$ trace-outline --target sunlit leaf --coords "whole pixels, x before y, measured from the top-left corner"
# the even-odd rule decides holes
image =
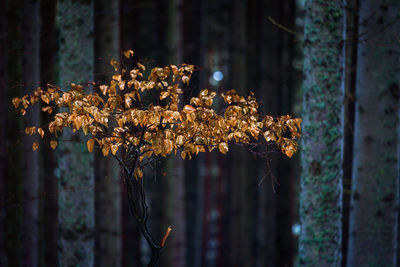
[[[50,143],[50,145],[53,150],[57,147],[58,143],[57,141],[53,140],[51,140]]]
[[[38,142],[34,142],[32,146],[33,151],[36,151],[39,147],[39,143]]]
[[[88,140],[87,143],[87,148],[90,153],[93,152],[94,144],[95,142],[94,138],[92,138]]]

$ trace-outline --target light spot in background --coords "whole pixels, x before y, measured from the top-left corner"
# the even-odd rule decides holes
[[[215,71],[213,74],[213,79],[218,82],[222,80],[224,76],[222,72],[220,71]]]
[[[299,223],[296,223],[292,225],[292,234],[296,236],[299,236],[301,231],[301,227]]]
[[[217,86],[221,80],[222,80],[224,76],[222,72],[220,71],[215,71],[209,79],[209,83],[214,86]]]

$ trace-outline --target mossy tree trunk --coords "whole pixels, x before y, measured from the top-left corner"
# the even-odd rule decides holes
[[[74,134],[70,131],[64,131],[59,146],[56,151],[58,160],[56,175],[59,180],[59,253],[61,266],[92,266],[94,262],[94,184],[93,155],[88,152],[82,134]],[[82,1],[74,0],[60,0],[57,4],[56,19],[59,35],[59,83],[61,87],[68,88],[71,82],[78,83],[86,83],[93,80],[94,65],[93,60],[94,56],[93,29],[93,3],[89,0]]]
[[[39,192],[39,151],[32,151],[32,143],[39,140],[38,135],[30,136],[24,135],[23,140],[23,217],[22,229],[23,266],[39,266],[39,200],[38,196]],[[40,31],[39,8],[39,0],[24,0],[23,5],[23,56],[22,60],[23,80],[23,90],[24,94],[29,94],[40,85],[40,64],[39,60],[40,46],[39,29]],[[24,117],[24,126],[40,126],[40,121],[39,106],[34,106]]]
[[[398,265],[397,251],[399,184],[398,132],[399,128],[400,45],[399,40],[400,26],[398,22],[400,5],[399,1],[384,1],[367,0],[360,2],[359,22],[358,59],[357,65],[355,122],[352,194],[351,200],[348,254],[347,265],[352,266],[394,266]]]
[[[121,248],[122,244],[121,235],[121,204],[120,183],[122,182],[119,175],[119,167],[118,162],[110,155],[105,158],[100,150],[96,150],[95,157],[95,197],[96,231],[95,266],[115,266],[117,267],[121,265]],[[118,60],[120,52],[119,27],[119,1],[99,0],[94,2],[95,12],[95,78],[96,82],[105,82],[110,79],[113,73],[113,67],[109,64],[112,58]]]
[[[337,266],[341,264],[342,255],[341,250],[342,228],[342,161],[341,156],[343,135],[342,130],[342,121],[343,89],[344,81],[343,77],[344,49],[343,45],[344,15],[343,2],[339,0],[329,1],[316,1],[308,0],[305,4],[304,61],[304,71],[305,77],[303,91],[303,132],[301,154],[302,171],[301,180],[300,207],[301,233],[299,243],[299,264],[310,266]]]

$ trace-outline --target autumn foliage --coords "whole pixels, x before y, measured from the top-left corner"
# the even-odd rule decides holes
[[[43,138],[46,133],[52,137],[50,144],[54,150],[57,145],[57,138],[64,128],[70,127],[75,132],[81,130],[87,137],[87,148],[91,153],[96,145],[100,148],[104,156],[110,154],[117,155],[119,149],[124,149],[127,155],[136,153],[134,177],[139,178],[143,176],[142,163],[154,156],[164,157],[172,153],[180,155],[184,160],[200,153],[216,149],[224,154],[228,152],[230,144],[240,144],[252,147],[273,143],[290,158],[298,150],[296,141],[300,136],[301,119],[287,115],[276,118],[259,114],[257,101],[252,93],[247,97],[239,95],[233,90],[220,94],[218,104],[220,112],[216,111],[216,92],[205,89],[200,92],[198,96],[191,98],[189,103],[182,103],[182,83],[188,85],[194,69],[193,65],[183,64],[179,66],[172,65],[153,68],[146,78],[144,74],[146,70],[145,66],[137,62],[131,70],[114,60],[110,60],[115,73],[108,84],[91,84],[86,87],[72,83],[67,91],[49,84],[46,88],[37,88],[32,94],[11,100],[24,116],[30,106],[41,102],[43,112],[54,114],[53,119],[46,128],[35,126],[26,127],[25,132],[29,135],[38,134]],[[145,94],[149,95],[150,91],[156,92],[154,101],[146,105],[142,100]],[[132,59],[133,51],[129,50],[123,53],[125,60]],[[33,144],[33,150],[39,149],[39,142]]]

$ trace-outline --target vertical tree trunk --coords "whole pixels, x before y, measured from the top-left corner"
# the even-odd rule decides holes
[[[246,162],[247,156],[243,148],[239,147],[232,148],[232,162],[233,170],[230,178],[231,188],[230,227],[230,266],[244,266],[249,263],[249,239],[250,233],[246,223],[248,207],[248,178],[246,171]],[[233,3],[232,46],[232,61],[231,86],[240,94],[247,94],[247,67],[246,63],[247,59],[247,38],[246,33],[247,11],[246,1],[236,0]]]
[[[6,187],[7,179],[7,159],[6,134],[7,112],[8,101],[6,92],[7,88],[7,76],[6,72],[7,66],[6,42],[7,32],[6,1],[0,1],[0,266],[7,266],[7,257],[5,248],[6,240],[6,229],[5,218],[6,214],[5,205],[7,193]]]
[[[59,253],[61,266],[92,266],[94,261],[94,196],[93,155],[88,152],[82,135],[74,134],[70,131],[64,131],[61,139],[70,141],[59,142],[59,146],[56,151],[58,159],[57,177],[59,181]],[[93,3],[89,0],[82,1],[72,0],[60,0],[57,4],[56,20],[59,33],[59,83],[64,88],[69,87],[70,82],[79,83],[85,83],[93,80],[93,73],[94,67],[93,60],[94,56],[93,45]]]
[[[398,35],[400,31],[400,25],[397,21],[400,4],[399,2],[365,0],[360,2],[359,23],[359,36],[357,64],[355,121],[352,196],[351,201],[350,217],[348,266],[357,266],[377,265],[386,266],[395,266],[397,262],[398,208],[399,169],[398,146],[400,67],[400,52]]]
[[[267,21],[264,14],[277,18],[277,1],[261,2],[258,10],[259,16],[263,19],[258,23],[260,24],[259,43],[255,51],[259,51],[259,61],[257,65],[259,77],[254,80],[260,80],[257,93],[262,103],[261,108],[264,113],[268,114],[277,115],[278,111],[276,91],[276,82],[278,73],[277,64],[277,37],[279,29]],[[276,168],[270,170],[271,166],[268,166],[264,160],[258,159],[257,179],[263,181],[257,188],[257,232],[256,241],[257,243],[255,261],[256,266],[276,266],[277,254],[277,248],[275,243],[277,236],[276,227],[276,210],[277,196],[274,190],[275,185],[269,172],[270,171],[276,176]]]
[[[355,97],[356,71],[357,60],[358,12],[359,0],[347,0],[346,13],[346,38],[345,42],[346,48],[346,64],[345,77],[346,81],[344,98],[344,117],[343,134],[344,138],[343,143],[343,209],[342,244],[342,266],[346,266],[348,250],[349,226],[349,215],[350,209],[351,189],[352,177],[353,145],[354,135]]]
[[[168,160],[168,167],[167,171],[168,179],[168,190],[170,201],[170,209],[168,213],[173,231],[167,245],[170,247],[171,255],[171,259],[170,266],[178,267],[182,267],[186,265],[186,236],[185,213],[185,163],[179,156],[171,156]],[[168,64],[181,64],[183,60],[183,25],[182,4],[182,0],[174,0],[172,1],[168,1],[168,24],[166,34],[167,34],[166,39],[168,50]]]
[[[6,199],[6,216],[5,220],[6,226],[6,240],[5,244],[8,262],[8,266],[20,266],[22,263],[22,249],[21,245],[22,233],[21,234],[22,224],[22,172],[23,162],[22,153],[23,149],[22,144],[22,137],[24,134],[21,115],[16,113],[9,104],[13,97],[20,97],[22,93],[22,56],[23,52],[22,45],[22,11],[21,7],[23,4],[22,0],[6,1],[7,6],[7,42],[6,46],[7,56],[7,121],[5,128],[7,132],[7,149],[6,153],[7,157],[7,171],[6,186],[7,190]]]
[[[42,200],[43,213],[42,218],[43,222],[41,231],[43,235],[43,261],[46,266],[58,266],[58,188],[57,179],[55,175],[56,164],[55,153],[48,144],[50,140],[49,135],[44,137],[46,145],[41,147],[42,157],[42,189],[44,196]],[[44,87],[47,83],[55,84],[55,43],[56,39],[55,32],[55,17],[56,1],[52,0],[42,0],[41,3],[41,63],[41,83]],[[51,115],[46,113],[41,112],[42,125],[47,125],[51,120]]]
[[[121,266],[121,202],[119,168],[117,161],[112,156],[104,157],[99,149],[95,155],[95,194],[96,200],[95,204],[96,222],[96,251],[95,266]],[[113,69],[110,65],[111,58],[118,59],[120,46],[119,33],[119,1],[100,0],[95,2],[95,12],[95,65],[96,81],[104,82],[112,77]]]
[[[339,0],[331,1],[309,1],[304,4],[306,13],[304,40],[304,72],[305,76],[303,94],[303,111],[302,168],[300,206],[301,233],[299,243],[299,264],[310,266],[337,266],[341,264],[342,212],[342,163],[341,156],[343,135],[342,130],[343,76],[344,51],[343,47],[344,13],[342,8],[343,2]]]
[[[23,200],[23,222],[22,226],[23,266],[38,266],[39,262],[39,201],[38,197],[39,191],[39,151],[32,151],[32,143],[39,140],[38,135],[28,136],[26,134],[23,138]],[[22,61],[24,94],[29,94],[40,85],[40,71],[39,54],[40,50],[39,25],[39,1],[24,0],[23,5],[23,57]],[[24,126],[40,126],[40,117],[39,113],[40,107],[36,105],[24,116]]]

